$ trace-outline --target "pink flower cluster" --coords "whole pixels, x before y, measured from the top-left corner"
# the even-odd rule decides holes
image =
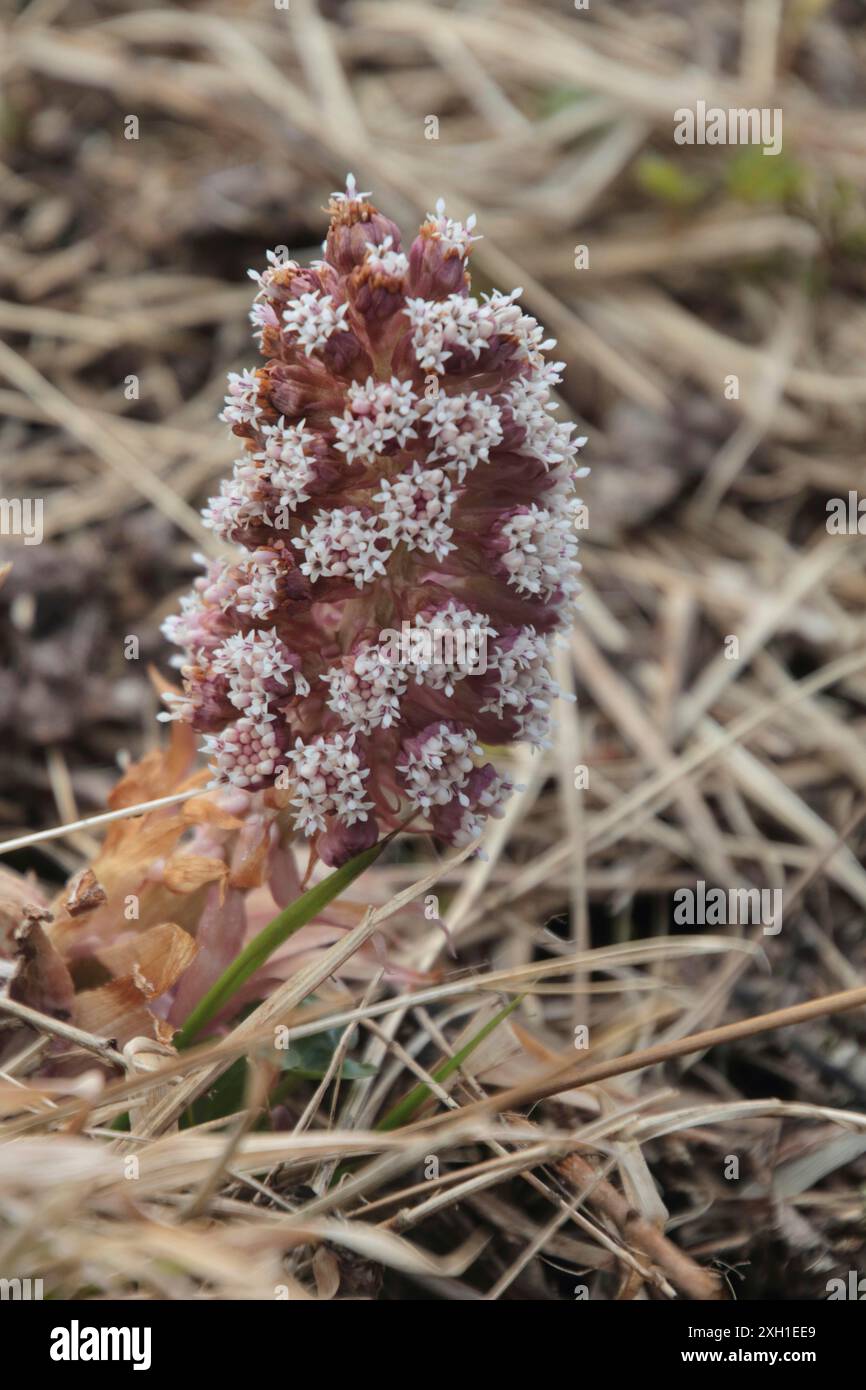
[[[358,192],[350,175],[345,193],[333,194],[323,259],[305,267],[269,252],[251,315],[265,365],[230,376],[223,418],[240,442],[239,458],[203,517],[231,549],[224,560],[212,561],[163,631],[182,650],[183,695],[166,694],[167,718],[186,720],[201,733],[216,782],[252,791],[285,788],[296,828],[312,838],[323,860],[335,865],[375,842],[381,830],[407,821],[458,846],[476,835],[487,815],[497,815],[513,787],[484,757],[481,745],[546,741],[550,705],[557,692],[549,671],[551,639],[567,621],[577,583],[574,482],[581,439],[555,417],[551,391],[563,366],[543,356],[555,344],[517,302],[521,291],[472,297],[467,267],[475,227],[448,219],[440,202],[405,253],[397,227]],[[400,632],[412,638],[402,648],[387,635]]]

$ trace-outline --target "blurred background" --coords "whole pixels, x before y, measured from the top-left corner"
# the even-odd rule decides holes
[[[442,4],[397,0],[206,0],[163,7],[109,0],[4,0],[0,115],[0,492],[44,501],[42,544],[0,537],[11,570],[0,593],[0,819],[3,838],[100,811],[120,769],[162,737],[149,664],[165,672],[169,653],[158,629],[195,573],[190,554],[213,544],[197,515],[235,454],[218,419],[226,371],[253,364],[247,271],[278,245],[302,261],[318,256],[328,197],[350,170],[408,236],[441,196],[453,217],[478,214],[473,291],[523,286],[525,307],[545,324],[566,363],[561,412],[588,434],[583,608],[562,680],[580,695],[548,760],[534,765],[538,791],[508,853],[517,867],[555,849],[532,910],[577,942],[598,944],[669,929],[671,892],[695,881],[783,888],[792,904],[783,934],[762,941],[773,970],[713,967],[682,1029],[864,982],[866,731],[866,535],[828,530],[828,501],[866,495],[866,4],[861,0],[567,0],[461,0]],[[842,1154],[819,1155],[785,1190],[784,1220],[722,1244],[730,1262],[749,1244],[750,1279],[814,1297],[815,1273],[862,1251],[863,1142]],[[715,1095],[773,1095],[864,1108],[863,1024],[851,1018],[733,1050],[725,1077],[703,1078]],[[675,142],[676,110],[762,108],[783,112],[782,149]],[[739,719],[741,736],[635,823],[610,814],[635,789]],[[88,833],[14,854],[5,863],[59,883],[93,846]],[[765,1175],[787,1155],[772,1124],[758,1138]],[[582,798],[571,795],[576,767],[587,769]],[[512,910],[500,896],[496,910],[504,930]],[[817,681],[792,704],[795,681]]]

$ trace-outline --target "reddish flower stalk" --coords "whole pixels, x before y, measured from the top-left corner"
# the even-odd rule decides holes
[[[520,291],[471,297],[467,262],[472,248],[474,217],[464,226],[446,217],[441,202],[404,255],[397,227],[357,191],[350,175],[346,192],[333,195],[323,259],[306,268],[269,253],[251,314],[265,365],[230,377],[223,416],[243,447],[232,474],[204,512],[206,523],[237,550],[237,558],[210,562],[164,633],[182,649],[183,696],[167,695],[171,718],[187,720],[202,734],[216,782],[246,790],[285,789],[295,822],[328,864],[339,864],[405,819],[458,845],[476,835],[487,815],[497,815],[513,787],[483,756],[480,744],[546,743],[550,703],[558,692],[549,674],[550,639],[567,621],[577,582],[574,482],[581,439],[553,418],[550,391],[563,367],[542,355],[555,344],[516,303]]]

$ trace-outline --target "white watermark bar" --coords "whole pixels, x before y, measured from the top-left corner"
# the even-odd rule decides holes
[[[44,533],[43,526],[43,498],[10,498],[0,497],[0,537],[22,538],[25,545],[37,545],[42,543]]]
[[[761,145],[764,156],[777,156],[782,150],[783,115],[782,108],[732,108],[710,107],[702,100],[698,100],[693,108],[679,108],[674,113],[674,141],[679,145]]]
[[[471,674],[484,674],[487,670],[487,630],[477,626],[455,627],[433,624],[421,628],[404,621],[399,629],[384,629],[380,634],[380,654],[383,661],[395,667],[407,668],[421,664],[439,666],[448,670],[465,672]]]
[[[707,887],[705,880],[699,880],[694,889],[682,888],[675,891],[673,921],[678,925],[706,925],[713,926],[736,925],[762,925],[764,935],[777,935],[782,929],[783,894],[781,889],[735,888]]]

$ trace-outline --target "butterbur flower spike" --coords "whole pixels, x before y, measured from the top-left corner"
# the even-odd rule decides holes
[[[222,418],[239,441],[233,472],[204,512],[205,522],[236,552],[225,560],[204,562],[204,573],[163,631],[182,651],[183,694],[167,696],[164,718],[185,720],[201,733],[215,780],[256,794],[273,788],[296,830],[313,839],[322,860],[335,866],[375,842],[381,832],[406,823],[460,846],[476,836],[488,815],[499,815],[513,787],[484,757],[481,745],[545,744],[555,685],[549,672],[551,640],[569,621],[578,575],[574,485],[581,439],[555,417],[551,391],[564,365],[544,359],[553,342],[518,303],[520,291],[472,297],[467,265],[475,240],[473,217],[464,225],[448,217],[440,200],[405,254],[398,229],[348,177],[346,191],[332,195],[323,259],[306,268],[269,252],[250,314],[265,365],[230,375]]]

